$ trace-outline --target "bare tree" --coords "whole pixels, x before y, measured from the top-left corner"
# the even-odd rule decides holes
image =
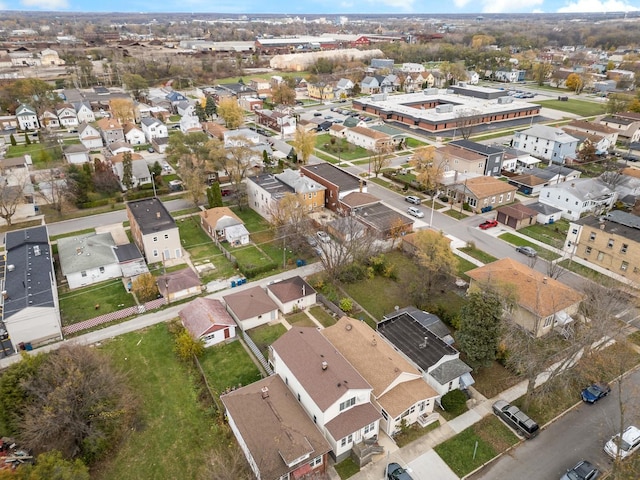
[[[8,225],[12,225],[12,219],[16,213],[20,205],[25,204],[28,197],[34,194],[30,191],[32,187],[27,169],[25,168],[13,172],[3,171],[0,177],[0,217],[4,219]]]
[[[371,167],[376,177],[378,177],[383,168],[387,167],[390,163],[390,154],[393,150],[393,146],[387,143],[387,144],[380,145],[371,153],[370,157],[370,161]]]
[[[243,137],[236,137],[234,145],[226,148],[226,155],[224,158],[224,168],[229,176],[231,181],[235,188],[237,204],[241,207],[246,204],[246,192],[244,183],[244,179],[248,176],[251,166],[251,162],[256,154],[249,146],[249,140]]]
[[[67,197],[70,193],[66,183],[66,179],[58,178],[59,176],[53,168],[43,173],[43,182],[40,183],[41,187],[36,194],[47,204],[50,205],[59,213],[61,213],[67,200]]]
[[[307,210],[296,194],[292,193],[288,193],[269,208],[269,213],[272,225],[276,230],[277,236],[289,245],[296,247],[300,247],[304,242],[304,237],[311,234],[313,230],[310,217]]]
[[[417,181],[429,192],[435,192],[442,182],[442,178],[446,164],[446,160],[438,160],[435,156],[435,149],[432,147],[423,147],[414,152],[414,154],[410,160],[410,164],[413,166]]]
[[[472,134],[475,127],[481,123],[481,114],[478,110],[472,109],[468,109],[462,111],[458,113],[456,123],[456,127],[460,132],[464,140],[466,140],[470,138]]]

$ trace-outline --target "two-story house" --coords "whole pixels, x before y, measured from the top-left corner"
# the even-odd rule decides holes
[[[617,199],[617,192],[613,190],[599,179],[589,178],[579,178],[574,180],[546,186],[541,189],[539,199],[541,203],[557,208],[563,211],[562,216],[570,220],[577,220],[585,213],[592,212],[600,214],[611,209]]]
[[[625,277],[636,284],[640,284],[640,219],[637,215],[619,210],[615,210],[602,217],[588,216],[571,222],[564,245],[565,251],[571,255],[579,257],[617,274]]]
[[[157,119],[152,117],[150,117],[141,119],[141,127],[143,131],[148,142],[152,143],[155,138],[161,138],[168,137],[168,131],[166,125]]]
[[[323,101],[327,101],[334,100],[334,89],[332,84],[325,82],[318,82],[314,83],[307,83],[307,93],[310,98],[317,99]]]
[[[157,197],[126,202],[128,219],[130,223],[131,233],[135,244],[145,256],[147,263],[153,263],[182,258],[182,247],[178,228],[175,221],[164,205]]]
[[[31,130],[36,130],[40,128],[40,124],[38,118],[36,110],[30,106],[22,104],[16,109],[15,115],[17,119],[18,123],[19,129],[24,131]]]
[[[75,109],[72,105],[68,104],[64,104],[57,107],[56,112],[61,128],[72,128],[77,127],[79,123]]]
[[[325,207],[337,212],[340,207],[340,200],[345,196],[353,192],[367,192],[367,184],[365,180],[329,163],[319,163],[321,164],[306,165],[301,167],[300,171],[305,176],[325,187],[324,201]]]
[[[553,163],[560,164],[565,163],[565,157],[574,157],[578,144],[579,140],[569,135],[559,128],[551,127],[544,125],[535,125],[525,130],[514,133],[513,147],[549,161]]]
[[[85,101],[75,102],[72,104],[75,110],[78,122],[81,123],[90,123],[95,122],[96,118],[94,113],[89,102]]]
[[[45,109],[42,113],[39,118],[40,123],[44,128],[51,129],[56,129],[60,128],[60,121],[56,113],[53,109]]]
[[[502,163],[504,155],[504,149],[499,148],[482,144],[464,139],[450,142],[449,145],[453,145],[478,154],[485,157],[485,169],[483,174],[487,176],[501,176]]]
[[[269,349],[269,362],[277,375],[279,375],[307,414],[318,427],[331,447],[333,456],[338,462],[348,457],[353,447],[378,434],[381,415],[371,403],[372,387],[323,335],[317,328],[293,327],[271,345]]]
[[[146,143],[146,137],[144,133],[141,128],[134,123],[129,122],[124,125],[123,130],[125,138],[125,141],[131,145],[140,145]]]
[[[124,142],[125,140],[123,128],[118,120],[113,118],[104,118],[98,121],[97,121],[96,125],[100,132],[105,145],[109,145],[116,142]]]
[[[466,174],[484,175],[486,168],[486,157],[478,153],[455,145],[448,144],[443,146],[439,147],[434,150],[434,160],[440,165],[442,172],[456,172]]]
[[[81,123],[78,128],[78,135],[82,144],[89,150],[97,150],[103,148],[103,141],[100,132],[93,126],[87,123]]]

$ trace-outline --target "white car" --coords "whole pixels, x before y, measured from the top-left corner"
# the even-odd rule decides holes
[[[407,210],[408,213],[413,216],[418,218],[422,218],[424,217],[424,213],[419,209],[415,207],[408,207]]]
[[[623,431],[621,440],[619,434],[614,435],[605,445],[604,450],[609,456],[615,459],[619,456],[620,459],[624,459],[640,448],[640,429],[634,426],[629,426]]]

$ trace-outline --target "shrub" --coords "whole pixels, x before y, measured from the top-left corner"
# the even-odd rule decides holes
[[[350,313],[353,309],[353,301],[349,298],[345,297],[345,298],[340,299],[339,305],[340,309],[346,313]]]
[[[469,204],[465,202],[464,204],[463,202],[463,210],[466,211],[470,211],[472,210],[470,205]]]
[[[446,394],[442,397],[441,402],[442,407],[445,411],[449,412],[454,415],[457,416],[467,411],[466,401],[467,399],[466,395],[460,390],[452,390]]]

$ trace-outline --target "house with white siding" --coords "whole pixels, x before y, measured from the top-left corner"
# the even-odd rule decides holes
[[[562,217],[572,220],[577,220],[584,214],[590,212],[597,214],[601,214],[611,209],[618,197],[617,192],[605,184],[600,179],[588,178],[579,178],[572,180],[546,186],[541,189],[539,200],[542,203],[562,210]]]
[[[99,131],[94,127],[87,123],[81,123],[78,128],[78,135],[82,144],[89,150],[97,150],[103,148],[103,141]]]
[[[59,259],[62,272],[68,283],[70,289],[77,288],[101,282],[109,279],[122,277],[122,272],[115,251],[116,245],[110,233],[90,233],[71,237],[61,238],[57,241]]]
[[[527,152],[535,156],[549,161],[556,164],[565,164],[565,157],[574,157],[577,149],[579,140],[566,133],[561,129],[544,125],[535,125],[525,130],[514,133],[513,148]]]
[[[316,303],[316,292],[311,285],[298,275],[290,278],[273,282],[267,286],[266,291],[269,297],[275,302],[279,309],[284,315],[295,311],[303,310],[312,306]]]

